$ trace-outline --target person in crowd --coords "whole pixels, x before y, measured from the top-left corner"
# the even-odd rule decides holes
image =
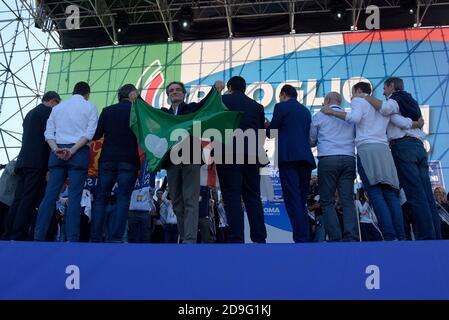
[[[152,220],[154,215],[156,214],[156,209],[153,198],[154,194],[152,187],[143,187],[132,191],[128,217],[128,242],[133,243],[147,243],[151,241],[151,232],[153,228]]]
[[[48,161],[50,153],[50,148],[45,139],[44,134],[47,122],[52,110],[61,100],[60,96],[55,91],[47,91],[42,98],[42,102],[29,112],[25,117],[23,124],[22,146],[17,159],[15,170],[18,176],[18,182],[14,197],[14,200],[8,214],[8,227],[9,238],[13,240],[30,240],[30,231],[31,223],[35,214],[35,210],[43,196],[46,182],[46,176],[48,168]]]
[[[104,108],[100,115],[97,128],[93,139],[97,140],[104,137],[104,140],[99,161],[99,172],[96,195],[96,200],[94,204],[92,215],[91,240],[94,242],[103,242],[103,232],[106,215],[106,208],[113,186],[117,182],[118,186],[115,192],[116,200],[116,209],[109,242],[122,242],[126,227],[130,199],[137,177],[137,173],[140,166],[137,140],[129,125],[131,108],[132,103],[129,98],[129,94],[137,89],[131,84],[126,84],[118,90],[118,99],[119,103]]]
[[[304,106],[297,101],[297,92],[295,88],[290,85],[284,85],[280,92],[279,98],[280,102],[275,105],[271,123],[267,123],[267,135],[272,137],[272,129],[278,130],[278,149],[279,172],[283,195],[287,212],[293,229],[293,239],[295,243],[305,242],[309,242],[309,223],[306,205],[310,179],[312,170],[316,168],[315,160],[311,151],[309,138],[310,134],[311,116],[310,111]]]
[[[80,225],[80,242],[89,242],[91,237],[91,233],[92,203],[93,202],[91,190],[87,187],[83,189],[81,201]]]
[[[214,234],[211,229],[214,229],[213,222],[210,215],[211,204],[210,200],[210,191],[209,187],[205,186],[201,186],[200,192],[199,205],[199,235],[200,243],[213,243],[215,240]]]
[[[80,233],[80,217],[81,207],[80,203],[84,184],[86,179],[90,153],[87,143],[93,138],[97,124],[98,116],[96,106],[89,102],[90,92],[90,86],[85,82],[78,82],[74,87],[72,97],[60,103],[53,108],[46,125],[45,138],[52,151],[49,158],[48,165],[50,174],[44,197],[38,209],[34,239],[38,241],[44,241],[61,187],[68,175],[70,180],[68,209],[65,217],[67,238],[68,242],[78,242]]]
[[[383,241],[382,234],[379,229],[377,223],[377,219],[372,208],[371,207],[366,193],[364,188],[359,188],[357,192],[357,198],[355,201],[355,206],[359,215],[360,230],[361,236],[361,241]]]
[[[15,172],[16,160],[12,160],[6,165],[2,166],[3,170],[2,174],[0,178],[0,235],[3,240],[9,240],[9,234],[11,227],[8,227],[8,213],[12,204],[14,200],[14,195],[16,191],[19,180],[19,176]],[[9,222],[10,226],[13,223]]]
[[[382,115],[377,111],[362,97],[371,94],[371,87],[369,83],[365,82],[358,82],[353,86],[352,91],[351,111],[347,112],[335,110],[329,106],[321,109],[323,113],[334,116],[356,125],[356,137],[355,141],[358,153],[357,157],[358,161],[357,166],[364,187],[369,197],[375,213],[379,221],[379,225],[385,240],[405,240],[403,216],[399,200],[399,182],[394,161],[389,148],[386,131],[390,118]]]
[[[165,191],[160,188],[157,192],[157,203],[156,207],[159,206],[160,214],[160,219],[163,225],[164,243],[178,243],[178,235],[176,215],[174,213],[171,201],[169,199],[168,191]]]
[[[150,202],[152,201],[154,205],[155,210],[150,210],[150,214],[152,222],[151,223],[152,226],[150,239],[151,237],[151,243],[164,243],[164,224],[163,219],[161,216],[161,204],[163,204],[158,201],[158,199],[154,199],[154,191],[150,189]]]
[[[326,232],[324,227],[324,223],[322,217],[322,211],[320,201],[319,189],[318,184],[318,176],[312,175],[310,180],[307,201],[307,208],[310,219],[310,242],[322,242],[326,240]]]
[[[318,156],[318,181],[320,193],[320,203],[323,213],[323,217],[325,229],[330,241],[359,241],[358,233],[357,218],[353,199],[354,181],[356,176],[355,151],[355,128],[354,124],[318,111],[313,117],[310,132],[310,142],[312,147],[317,146]],[[341,95],[336,92],[329,92],[324,99],[324,106],[340,112],[345,112],[341,107],[342,101]],[[333,196],[338,189],[343,212],[343,225],[341,229],[334,207],[335,200]]]
[[[387,133],[391,151],[394,159],[400,183],[405,192],[413,217],[416,239],[420,240],[441,238],[440,221],[434,199],[429,174],[427,153],[424,147],[423,142],[425,135],[421,128],[424,124],[418,102],[404,89],[403,79],[396,77],[390,77],[384,83],[384,95],[388,100],[382,101],[372,96],[364,97],[371,105],[383,115],[393,117],[387,128]]]
[[[250,238],[253,243],[265,243],[267,236],[260,190],[260,167],[264,164],[259,161],[258,154],[264,142],[257,139],[258,130],[264,130],[264,107],[246,95],[246,80],[239,76],[232,76],[227,83],[227,94],[222,96],[223,102],[230,111],[239,111],[243,113],[237,133],[233,138],[232,148],[228,145],[224,147],[223,158],[232,159],[232,164],[227,161],[216,166],[228,224],[229,226],[227,239],[229,243],[244,243],[244,213],[241,207],[241,198],[246,206],[250,230]],[[249,146],[248,139],[237,139],[238,132],[253,134],[257,140],[254,145]],[[243,140],[243,145],[237,145],[237,140]]]
[[[214,208],[215,208],[218,215],[218,223],[217,238],[217,242],[220,243],[227,243],[228,241],[228,234],[229,226],[227,220],[226,213],[224,207],[223,197],[221,191],[220,193],[220,200],[214,203],[215,204]]]
[[[441,187],[436,187],[434,190],[434,195],[436,203],[436,204],[441,222],[441,231],[442,239],[449,239],[449,204],[447,200],[446,193],[445,189]]]

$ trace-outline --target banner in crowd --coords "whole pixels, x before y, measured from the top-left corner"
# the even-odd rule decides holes
[[[342,94],[344,107],[349,107],[352,85],[360,80],[372,83],[375,96],[382,99],[384,79],[393,75],[404,79],[405,87],[420,103],[426,123],[424,130],[428,135],[425,143],[430,161],[438,161],[439,167],[437,176],[442,186],[449,175],[449,143],[446,137],[449,127],[448,103],[449,99],[449,28],[441,27],[387,31],[372,31],[243,38],[221,40],[158,44],[57,52],[52,53],[48,70],[46,90],[57,90],[63,99],[71,94],[74,84],[79,81],[86,81],[92,86],[91,100],[99,109],[117,102],[117,89],[124,84],[132,83],[142,90],[142,96],[148,104],[158,108],[169,106],[164,88],[170,81],[183,81],[188,89],[188,102],[197,101],[204,97],[217,79],[227,81],[232,75],[242,75],[248,83],[247,94],[264,105],[267,118],[271,118],[281,87],[287,83],[297,88],[299,100],[314,113],[319,109],[326,94],[332,90]],[[268,241],[291,241],[290,237],[273,236],[273,231],[290,231],[288,221],[282,202],[274,202],[265,206],[265,217],[269,230]],[[274,173],[273,184],[279,197],[278,178]]]
[[[436,161],[433,160],[429,161],[429,171],[430,179],[432,186],[432,188],[441,187],[445,188],[444,178],[442,168],[441,161]]]

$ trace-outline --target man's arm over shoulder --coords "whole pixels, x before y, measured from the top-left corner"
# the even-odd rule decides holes
[[[392,114],[390,117],[391,122],[396,126],[402,129],[411,129],[413,124],[412,120],[410,118],[406,118],[398,114]]]
[[[380,107],[379,111],[382,115],[387,116],[394,114],[398,114],[399,112],[399,106],[397,102],[393,99],[388,99],[387,101],[383,101],[382,104],[381,109]]]
[[[364,104],[369,102],[366,101],[362,98],[354,98],[351,102],[351,111],[347,113],[346,112],[345,120],[351,123],[355,123],[355,124],[360,122],[364,114],[363,110],[364,106]]]
[[[321,119],[323,115],[322,113],[318,112],[312,117],[312,118],[309,137],[311,147],[315,147],[317,144],[319,129]]]

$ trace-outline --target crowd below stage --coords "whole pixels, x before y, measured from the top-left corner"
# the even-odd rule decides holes
[[[244,146],[244,162],[215,164],[220,187],[201,185],[201,163],[190,162],[176,163],[166,156],[162,167],[167,173],[163,183],[157,186],[153,183],[144,191],[133,191],[140,168],[138,139],[130,127],[131,110],[140,96],[134,85],[126,84],[118,90],[118,103],[104,108],[98,118],[97,108],[90,102],[90,86],[83,81],[75,85],[72,96],[63,102],[55,91],[46,92],[40,104],[28,113],[24,119],[22,147],[17,159],[7,165],[0,180],[0,230],[3,240],[30,241],[181,243],[245,243],[245,214],[249,225],[249,237],[253,243],[268,242],[262,200],[267,198],[261,191],[261,169],[266,163],[250,161],[249,145]],[[424,123],[418,103],[404,88],[403,80],[393,76],[384,81],[385,102],[373,97],[370,83],[360,82],[352,86],[352,99],[349,113],[342,108],[342,99],[339,93],[331,92],[326,95],[323,106],[313,117],[308,109],[297,101],[297,90],[288,84],[282,87],[271,121],[266,120],[263,106],[246,95],[246,81],[239,75],[228,80],[222,102],[228,109],[242,114],[238,128],[244,131],[263,131],[266,136],[277,139],[277,160],[285,207],[291,224],[293,242],[331,241],[431,240],[449,238],[449,207],[445,190],[439,187],[432,190],[428,171],[427,154],[423,144],[424,134],[422,130]],[[199,103],[185,103],[186,89],[182,82],[172,82],[165,88],[171,107],[163,110],[172,117],[191,114],[203,109],[210,93]],[[94,189],[85,186],[89,161],[89,142],[104,138],[100,157],[98,180]],[[210,91],[222,92],[226,85],[218,80]],[[354,193],[354,183],[358,172],[363,186]],[[318,164],[310,150],[317,146]],[[257,139],[258,148],[263,146],[264,139]],[[318,176],[311,176],[316,167]]]

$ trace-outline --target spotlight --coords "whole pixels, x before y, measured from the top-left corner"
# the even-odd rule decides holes
[[[180,25],[183,29],[188,29],[193,23],[193,11],[190,7],[186,6],[183,6],[180,10],[179,17],[178,21]]]
[[[115,17],[115,21],[114,23],[117,33],[122,34],[127,31],[127,30],[129,27],[129,21],[127,13],[124,11],[120,11]]]
[[[344,17],[346,13],[346,8],[344,4],[340,1],[330,1],[329,6],[329,7],[331,14],[335,20],[342,20]]]
[[[404,12],[406,12],[411,15],[415,14],[415,12],[417,8],[417,1],[415,0],[401,0],[399,4],[401,8]]]

